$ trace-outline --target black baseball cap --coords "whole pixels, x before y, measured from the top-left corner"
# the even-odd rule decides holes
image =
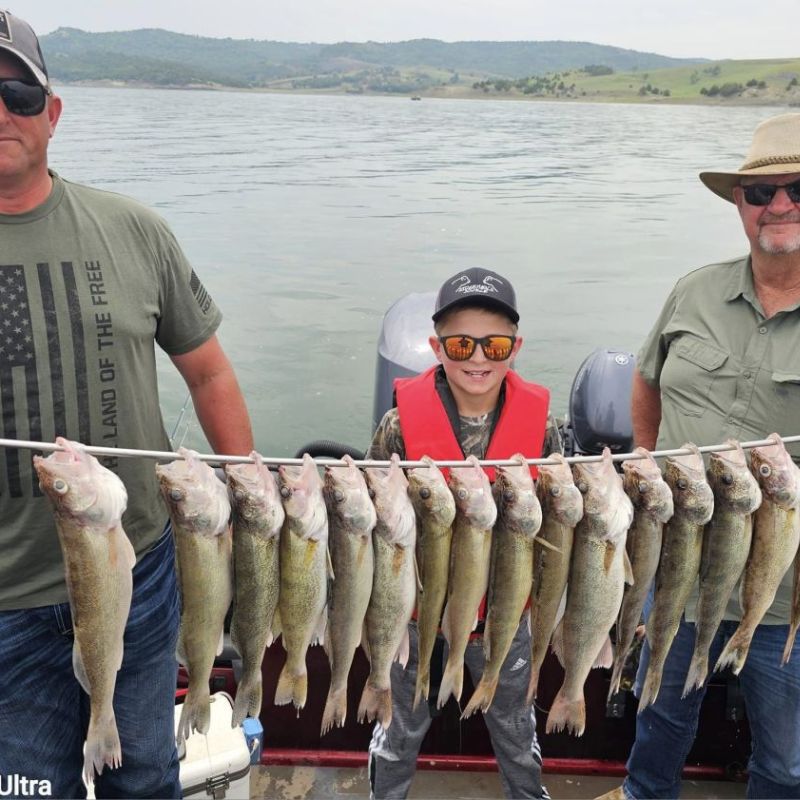
[[[49,86],[49,78],[37,36],[29,24],[20,18],[7,11],[0,10],[0,51],[8,52],[24,64],[38,83],[47,90]]]
[[[432,318],[435,323],[448,311],[462,304],[479,305],[504,313],[515,325],[519,320],[519,314],[516,307],[516,297],[514,289],[509,281],[497,273],[481,267],[476,267],[460,271],[444,282],[437,295],[434,314]]]

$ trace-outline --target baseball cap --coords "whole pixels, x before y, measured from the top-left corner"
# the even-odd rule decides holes
[[[481,267],[476,267],[460,271],[444,282],[437,295],[434,313],[432,319],[436,323],[444,313],[462,304],[468,303],[487,307],[505,314],[515,324],[520,320],[516,307],[516,295],[511,283],[497,273]]]
[[[0,10],[0,50],[10,53],[22,62],[30,71],[37,82],[44,88],[49,88],[48,75],[37,36],[29,24],[20,18],[7,11]]]

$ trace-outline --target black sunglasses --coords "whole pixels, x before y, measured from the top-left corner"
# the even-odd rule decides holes
[[[35,116],[41,113],[45,108],[48,91],[37,82],[13,78],[0,79],[0,96],[8,112],[20,116]]]
[[[772,202],[779,189],[784,189],[792,203],[800,203],[800,180],[784,185],[764,184],[741,185],[746,202],[751,205],[756,206],[767,206]]]
[[[444,352],[450,360],[459,361],[465,361],[471,358],[478,344],[480,344],[487,359],[493,361],[503,361],[510,358],[517,337],[508,335],[491,335],[479,338],[467,335],[459,334],[454,335],[438,337],[439,342],[443,345]]]

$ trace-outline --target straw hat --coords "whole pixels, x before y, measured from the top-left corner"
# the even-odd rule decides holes
[[[757,126],[745,162],[737,172],[701,172],[699,176],[702,182],[712,191],[724,199],[734,203],[733,188],[740,183],[741,177],[800,173],[800,113],[788,113],[768,119]]]

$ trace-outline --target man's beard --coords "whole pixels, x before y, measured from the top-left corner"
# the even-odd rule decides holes
[[[762,251],[771,255],[784,255],[800,252],[800,225],[798,225],[798,230],[794,235],[787,237],[779,236],[777,242],[773,237],[773,232],[769,227],[760,229],[758,235],[758,243]],[[800,223],[800,219],[796,220],[792,219],[791,221]],[[786,222],[790,220],[780,220]]]

